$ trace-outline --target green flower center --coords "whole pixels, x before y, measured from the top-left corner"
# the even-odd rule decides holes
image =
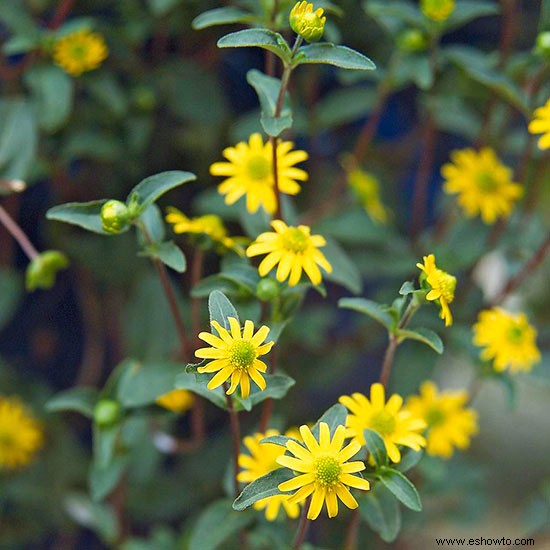
[[[485,193],[493,193],[498,187],[498,183],[493,174],[489,172],[480,172],[477,177],[477,185],[480,190]]]
[[[7,448],[11,447],[14,441],[13,435],[8,432],[0,432],[0,448],[5,447],[3,448]]]
[[[254,155],[249,158],[246,167],[248,175],[251,179],[256,180],[261,180],[266,178],[271,175],[271,162],[263,156],[259,155]]]
[[[445,415],[443,411],[435,407],[428,410],[425,416],[426,422],[430,428],[440,425],[445,419]]]
[[[229,361],[234,368],[242,370],[247,370],[254,362],[257,356],[255,348],[251,342],[242,340],[240,340],[233,343],[230,349],[229,356]]]
[[[335,485],[338,481],[341,474],[341,467],[338,461],[334,457],[325,455],[318,458],[314,464],[316,482],[325,487],[329,487]]]
[[[283,241],[283,247],[286,249],[296,253],[301,253],[305,251],[308,246],[309,242],[309,236],[302,231],[298,228],[291,227],[287,229],[282,237]]]
[[[383,437],[390,434],[394,431],[395,427],[395,419],[393,415],[385,410],[376,411],[372,416],[369,425],[366,427],[375,431],[379,433]]]
[[[508,336],[508,338],[511,342],[515,344],[519,344],[522,343],[524,337],[524,333],[523,329],[519,325],[515,324],[510,327],[509,328],[507,332]]]
[[[73,59],[81,61],[87,58],[88,48],[86,45],[82,44],[76,44],[72,46],[71,51],[71,55]]]

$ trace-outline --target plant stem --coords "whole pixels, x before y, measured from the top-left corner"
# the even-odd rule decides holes
[[[293,550],[299,550],[301,546],[305,540],[311,522],[307,518],[307,513],[310,505],[311,497],[308,497],[304,503],[301,513],[300,520],[292,547]]]
[[[226,401],[229,414],[232,437],[232,449],[233,477],[234,497],[237,498],[240,493],[240,488],[238,479],[239,469],[238,459],[240,452],[240,442],[241,438],[240,433],[240,427],[238,415],[234,408],[232,397],[226,394]],[[227,392],[227,382],[224,386]]]
[[[355,508],[351,513],[351,515],[347,530],[345,541],[343,546],[344,550],[356,550],[357,546],[357,541],[358,531],[360,520],[359,508]]]
[[[152,261],[156,269],[173,318],[175,323],[180,343],[181,353],[184,360],[189,361],[191,357],[191,350],[186,335],[185,326],[182,318],[174,291],[170,281],[168,273],[164,264],[158,259],[153,256]],[[142,232],[146,241],[150,245],[154,243],[146,227],[141,222],[136,222],[136,225]]]
[[[530,260],[528,260],[516,275],[510,279],[502,291],[493,301],[493,305],[501,304],[504,299],[518,288],[542,263],[550,251],[550,232],[546,238],[535,253]]]
[[[39,256],[39,253],[33,245],[25,233],[17,223],[0,204],[0,222],[12,236],[24,252],[30,261]]]
[[[54,30],[61,26],[68,16],[75,0],[61,0],[59,3],[54,15],[48,25],[50,29]]]

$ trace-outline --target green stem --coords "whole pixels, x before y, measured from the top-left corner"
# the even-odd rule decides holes
[[[305,540],[311,522],[307,520],[307,515],[311,499],[309,496],[304,503],[301,513],[300,520],[292,547],[293,550],[299,550]]]
[[[232,437],[232,448],[233,478],[234,498],[238,497],[240,493],[240,487],[238,479],[239,469],[239,465],[238,461],[240,452],[240,440],[241,440],[239,419],[238,414],[234,408],[232,396],[226,394],[226,401],[229,414]],[[227,383],[223,385],[227,392]]]

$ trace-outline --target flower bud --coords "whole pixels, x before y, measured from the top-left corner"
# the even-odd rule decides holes
[[[550,31],[546,31],[538,34],[536,41],[535,48],[535,53],[546,58],[550,59]]]
[[[296,4],[290,13],[289,20],[290,26],[295,33],[301,36],[308,42],[316,42],[320,40],[323,35],[326,19],[323,15],[324,11],[321,7],[313,12],[313,4],[306,1],[301,1]]]
[[[32,291],[38,288],[47,289],[51,288],[55,284],[56,275],[58,271],[66,268],[69,264],[67,257],[61,252],[54,250],[50,250],[42,253],[33,259],[28,265],[26,272],[26,287],[28,291]]]
[[[421,0],[420,4],[420,8],[423,14],[428,18],[434,21],[440,22],[446,20],[453,12],[455,8],[455,0]]]
[[[397,44],[400,50],[411,53],[425,51],[428,45],[428,41],[426,35],[421,31],[417,29],[408,29],[400,34],[397,39]]]
[[[268,302],[279,296],[280,292],[280,287],[278,283],[274,279],[268,278],[262,278],[258,283],[256,289],[256,295],[260,301]]]
[[[122,410],[120,404],[115,400],[107,398],[104,398],[99,400],[94,409],[94,421],[98,426],[105,427],[113,425],[120,419]]]
[[[101,219],[102,227],[105,231],[114,234],[121,232],[128,224],[129,220],[129,210],[125,203],[117,200],[109,200],[102,206],[100,215]]]

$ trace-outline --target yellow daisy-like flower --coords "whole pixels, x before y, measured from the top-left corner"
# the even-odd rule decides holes
[[[454,295],[457,281],[455,277],[440,269],[436,266],[434,254],[423,257],[424,264],[417,263],[416,266],[424,272],[423,277],[431,289],[426,296],[426,299],[430,301],[438,301],[440,306],[440,318],[445,321],[445,326],[452,325],[453,320],[449,305],[454,299]]]
[[[268,353],[273,346],[273,342],[264,343],[270,329],[266,326],[261,326],[254,335],[254,326],[252,321],[246,320],[242,330],[236,318],[228,317],[231,332],[229,332],[216,321],[212,321],[212,326],[217,332],[219,336],[205,332],[201,332],[198,337],[213,347],[197,349],[195,353],[197,358],[214,359],[208,364],[197,369],[199,373],[209,373],[218,372],[207,385],[208,389],[215,389],[231,378],[231,383],[227,392],[228,396],[235,392],[236,388],[240,384],[242,398],[248,397],[250,393],[250,379],[252,379],[261,390],[265,389],[266,383],[261,374],[267,371],[267,365],[257,358]]]
[[[215,176],[227,176],[226,180],[219,185],[218,190],[225,198],[226,204],[231,205],[246,194],[246,208],[251,213],[256,212],[261,205],[267,213],[272,214],[277,210],[277,200],[274,186],[273,169],[273,149],[270,141],[264,144],[260,133],[255,133],[250,136],[248,143],[240,142],[234,147],[228,147],[223,152],[223,156],[230,162],[218,162],[211,165],[210,173]],[[304,181],[308,180],[308,174],[294,165],[307,159],[308,155],[305,151],[299,150],[292,151],[294,143],[285,141],[279,141],[277,147],[278,186],[281,193],[296,195],[301,189],[297,181]]]
[[[365,465],[362,461],[347,462],[362,448],[359,442],[353,441],[343,448],[347,430],[342,426],[338,426],[331,440],[329,426],[325,423],[319,423],[319,441],[317,441],[309,428],[305,424],[299,428],[305,447],[293,441],[287,441],[286,449],[295,456],[283,455],[276,459],[279,464],[301,474],[288,481],[282,483],[277,487],[282,491],[291,491],[298,490],[288,499],[292,503],[298,503],[304,501],[309,495],[313,494],[307,516],[309,520],[314,520],[318,517],[325,502],[329,518],[335,517],[338,513],[338,498],[350,509],[358,508],[358,504],[347,487],[352,487],[363,490],[370,490],[370,482],[352,474],[365,470]]]
[[[420,387],[420,396],[412,396],[407,399],[405,408],[414,416],[423,419],[427,425],[427,431],[426,435],[427,443],[426,449],[428,454],[448,459],[453,455],[454,447],[462,450],[467,448],[470,443],[470,438],[478,432],[477,413],[473,409],[465,407],[468,399],[468,393],[463,390],[438,392],[437,386],[432,381],[425,381]]]
[[[289,286],[295,286],[300,280],[303,270],[307,274],[313,284],[318,286],[322,281],[322,275],[318,265],[328,273],[332,273],[332,266],[318,249],[327,243],[321,235],[311,235],[309,227],[302,225],[297,227],[287,226],[282,220],[274,220],[270,223],[276,232],[266,232],[259,235],[256,240],[247,248],[246,255],[250,257],[267,254],[260,264],[258,270],[261,277],[265,276],[278,264],[276,277],[279,282],[284,282],[287,278]]]
[[[420,8],[423,14],[430,19],[440,22],[446,20],[453,12],[455,8],[455,0],[421,0],[420,4]]]
[[[43,431],[39,423],[17,397],[6,397],[0,395],[0,471],[4,469],[13,470],[29,464],[43,443]]]
[[[512,373],[531,370],[534,364],[540,362],[541,356],[536,344],[536,329],[529,324],[527,317],[524,313],[512,314],[500,308],[497,307],[479,312],[477,323],[473,326],[474,337],[472,342],[477,346],[484,348],[479,355],[482,359],[488,361],[492,360],[494,369],[500,372],[507,369]]]
[[[386,223],[388,219],[388,212],[380,199],[380,183],[378,179],[371,174],[364,171],[359,168],[351,168],[347,170],[348,184],[360,200],[363,207],[367,213],[374,222]]]
[[[244,469],[238,474],[238,480],[242,482],[249,483],[267,474],[272,471],[281,467],[276,460],[284,454],[285,450],[282,446],[266,443],[261,445],[260,441],[265,438],[276,435],[280,435],[277,430],[269,430],[265,433],[258,433],[244,438],[244,444],[247,448],[250,454],[240,454],[238,460],[239,466]],[[268,521],[274,521],[277,517],[282,505],[288,517],[296,519],[299,515],[299,505],[295,503],[289,503],[289,495],[276,495],[258,501],[254,503],[254,508],[258,510],[265,510],[265,516]]]
[[[56,41],[53,47],[53,59],[64,71],[74,76],[78,76],[85,72],[97,69],[108,55],[108,49],[102,35],[98,33],[94,33],[87,30],[81,30],[63,37]]]
[[[422,419],[414,416],[408,411],[402,409],[403,399],[399,394],[393,394],[386,403],[384,386],[378,382],[371,386],[370,395],[370,400],[364,395],[360,393],[355,393],[350,396],[341,396],[338,401],[350,411],[347,417],[346,424],[346,436],[351,438],[361,446],[365,445],[364,430],[369,429],[377,432],[383,438],[388,456],[392,462],[397,463],[401,460],[401,454],[398,445],[409,447],[417,451],[426,445],[426,439],[420,434],[427,426]]]
[[[165,218],[168,223],[173,224],[173,229],[174,233],[179,234],[189,233],[194,234],[202,234],[206,235],[215,242],[242,255],[244,254],[243,248],[238,242],[239,238],[232,238],[228,236],[228,232],[222,220],[219,216],[211,214],[190,218],[175,207],[167,207],[167,214]]]
[[[550,148],[550,99],[548,99],[544,105],[536,109],[533,114],[533,118],[529,124],[528,129],[531,134],[543,134],[538,141],[538,145],[540,149],[545,150]]]
[[[155,403],[160,406],[175,413],[182,414],[191,408],[194,403],[194,396],[192,392],[182,389],[175,389],[156,398]]]
[[[445,180],[443,188],[447,194],[458,194],[458,202],[467,217],[474,217],[479,214],[485,224],[493,224],[497,219],[509,216],[515,203],[523,194],[522,186],[512,181],[512,171],[500,162],[493,149],[486,147],[478,152],[471,148],[451,152],[452,163],[445,164],[440,171]]]

